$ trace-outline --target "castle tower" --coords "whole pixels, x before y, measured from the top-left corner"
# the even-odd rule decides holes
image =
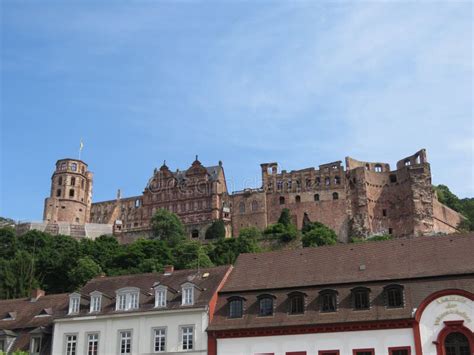
[[[51,190],[50,197],[46,198],[45,201],[43,220],[50,223],[65,222],[73,224],[84,224],[89,222],[92,196],[92,172],[88,171],[87,164],[80,160],[67,158],[56,161],[56,168],[51,179]]]

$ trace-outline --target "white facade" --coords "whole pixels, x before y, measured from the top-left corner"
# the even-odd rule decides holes
[[[120,355],[120,331],[131,331],[131,354],[155,354],[154,347],[154,329],[163,327],[166,331],[166,347],[164,352],[158,352],[162,354],[170,354],[181,353],[207,355],[207,336],[206,329],[208,325],[209,313],[207,307],[190,309],[149,311],[145,312],[135,312],[115,314],[85,316],[57,319],[54,326],[52,354],[66,354],[66,339],[68,335],[77,335],[76,353],[71,355],[88,355],[87,339],[90,334],[98,334],[98,349],[97,354],[104,355]],[[182,339],[182,328],[193,326],[193,350],[183,350]]]
[[[413,355],[414,353],[414,340],[412,327],[404,329],[378,330],[321,333],[298,335],[273,336],[259,337],[217,339],[217,355],[250,355],[263,354],[286,355],[287,352],[305,352],[309,355],[318,354],[319,351],[330,350],[339,350],[340,355],[352,355],[354,349],[362,349],[373,348],[376,354],[388,354],[388,348],[393,347],[410,347]]]

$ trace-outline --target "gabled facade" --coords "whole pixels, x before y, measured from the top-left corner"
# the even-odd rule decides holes
[[[209,355],[336,355],[361,355],[378,354],[401,355],[426,355],[471,354],[474,350],[474,243],[474,234],[437,237],[425,237],[370,243],[333,246],[257,254],[240,254],[229,280],[219,294],[215,315],[208,329],[209,339]]]
[[[120,355],[161,353],[168,354],[187,352],[194,354],[207,354],[207,335],[206,330],[213,313],[218,292],[231,270],[229,266],[195,270],[181,270],[175,271],[170,268],[163,274],[156,273],[110,277],[99,277],[92,280],[79,290],[69,295],[69,314],[55,320],[53,348],[53,354],[81,355],[114,354]]]

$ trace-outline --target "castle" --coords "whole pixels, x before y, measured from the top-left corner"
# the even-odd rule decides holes
[[[254,227],[262,229],[277,221],[283,208],[288,208],[296,225],[301,229],[304,219],[321,222],[335,230],[341,242],[347,242],[351,236],[365,237],[378,234],[390,234],[396,237],[413,236],[456,232],[459,223],[463,217],[438,201],[431,183],[430,166],[424,149],[397,162],[396,169],[392,170],[388,163],[359,161],[349,157],[345,158],[345,167],[338,161],[296,171],[279,171],[277,163],[261,163],[262,186],[258,188],[228,193],[222,161],[215,166],[204,167],[197,157],[187,170],[171,171],[165,163],[153,173],[140,196],[122,198],[119,190],[116,199],[92,203],[93,176],[85,162],[75,159],[62,159],[58,161],[52,179],[50,196],[45,200],[43,222],[36,225],[35,229],[42,229],[52,233],[64,233],[79,237],[93,237],[99,233],[110,232],[127,242],[150,233],[150,221],[153,214],[159,209],[163,208],[177,214],[184,224],[191,239],[205,240],[205,231],[215,220],[223,220],[227,236],[237,236],[241,228]]]

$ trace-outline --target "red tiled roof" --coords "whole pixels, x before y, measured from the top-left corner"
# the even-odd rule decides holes
[[[351,244],[253,254],[241,254],[238,258],[232,273],[221,292],[235,292],[239,291],[273,289],[319,285],[338,284],[397,279],[407,279],[423,277],[466,274],[474,273],[474,234],[423,237],[386,241]]]

